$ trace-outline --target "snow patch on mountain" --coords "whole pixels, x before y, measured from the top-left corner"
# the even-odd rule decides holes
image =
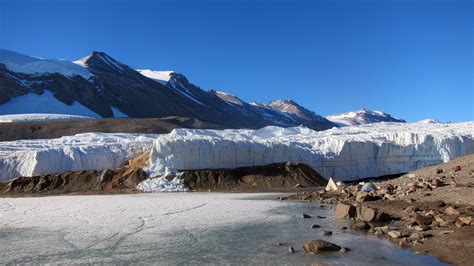
[[[226,102],[226,103],[235,105],[240,106],[244,106],[244,102],[240,99],[234,95],[229,93],[219,91],[215,91],[215,95]]]
[[[182,170],[228,168],[263,165],[273,163],[290,161],[304,163],[312,167],[326,178],[332,177],[338,180],[349,180],[386,175],[403,173],[426,166],[444,162],[474,152],[474,122],[452,124],[423,124],[381,123],[330,129],[318,132],[304,127],[285,128],[275,127],[268,127],[258,130],[209,130],[175,129],[171,133],[159,136],[155,142],[151,154],[149,170],[157,175],[164,175]]]
[[[89,119],[93,119],[92,117],[80,116],[76,115],[56,114],[31,113],[27,113],[25,114],[0,115],[0,123],[18,122],[35,121],[40,121],[63,120],[74,120]]]
[[[402,119],[394,117],[389,114],[380,111],[374,110],[369,110],[364,108],[357,111],[328,116],[326,118],[331,121],[341,126],[356,125],[360,125],[373,123],[386,122],[396,122],[405,123],[406,121]]]
[[[70,106],[56,99],[51,91],[45,90],[43,94],[39,95],[34,93],[30,93],[13,98],[8,102],[0,106],[0,114],[25,114],[32,113],[55,114],[77,115],[96,118],[100,118],[101,116],[92,111],[78,102],[76,101]]]
[[[92,75],[87,69],[82,66],[73,63],[65,60],[51,59],[44,59],[33,57],[26,55],[2,49],[0,49],[0,63],[4,64],[10,71],[29,74],[35,74],[58,73],[70,77],[77,75],[84,77],[85,79],[89,79]]]
[[[113,107],[111,107],[112,113],[113,111],[113,116],[116,118],[126,118],[129,116],[125,114],[126,113],[121,112],[119,108]]]
[[[172,72],[173,73],[175,72],[173,71],[156,71],[148,69],[135,69],[142,75],[157,81],[163,84],[165,84],[170,80]]]
[[[5,142],[0,142],[0,182],[12,179],[21,176],[31,176],[39,174],[58,173],[69,171],[95,170],[112,169],[122,166],[126,161],[142,153],[149,148],[158,135],[133,134],[116,133],[112,134],[104,133],[86,133],[73,136],[67,136],[55,139],[22,140]]]
[[[421,120],[415,123],[424,124],[439,124],[444,123],[439,121],[440,120],[432,119],[424,119],[422,120]]]

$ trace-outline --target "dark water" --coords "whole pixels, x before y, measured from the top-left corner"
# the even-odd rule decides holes
[[[351,221],[331,219],[331,210],[326,206],[322,208],[317,205],[298,202],[289,202],[287,206],[276,209],[272,211],[274,215],[293,215],[290,220],[279,222],[271,221],[234,227],[219,228],[203,232],[184,232],[165,236],[171,240],[156,257],[152,256],[145,261],[151,262],[159,260],[167,263],[178,264],[222,263],[229,264],[266,264],[309,265],[313,263],[325,263],[335,265],[447,265],[440,262],[434,257],[418,255],[409,251],[401,249],[388,241],[373,235],[359,233],[352,230],[340,231],[339,227],[346,226],[350,228]],[[351,249],[351,252],[346,253],[332,252],[315,255],[305,255],[302,250],[303,244],[312,239],[323,239]],[[303,219],[299,216],[303,213],[323,216],[327,218],[319,219],[315,218]],[[333,236],[322,236],[322,230],[333,230]],[[296,249],[296,253],[289,255],[287,250],[290,245]],[[322,227],[315,229],[309,228],[314,222]],[[281,242],[281,246],[276,245]]]

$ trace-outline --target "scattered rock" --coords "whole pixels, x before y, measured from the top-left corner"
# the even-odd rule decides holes
[[[324,236],[328,236],[332,235],[332,231],[327,230],[323,230],[322,233]]]
[[[351,251],[350,250],[350,249],[346,247],[342,247],[339,251],[339,252],[344,253]]]
[[[427,225],[419,225],[417,226],[416,226],[412,229],[415,229],[417,231],[426,231],[431,229],[431,226]]]
[[[404,248],[408,247],[410,245],[410,241],[406,238],[403,238],[403,239],[399,241],[399,247]]]
[[[342,230],[347,230],[347,227],[345,226],[343,226],[339,229]]]
[[[293,254],[295,251],[295,249],[291,246],[288,247],[288,252],[289,254]]]
[[[395,238],[401,238],[407,236],[407,234],[401,231],[393,230],[391,231],[390,231],[387,233],[390,237]]]
[[[335,244],[322,240],[312,240],[308,242],[303,246],[304,253],[311,253],[316,254],[320,252],[325,252],[338,251],[342,248],[341,247]]]
[[[374,234],[377,235],[383,235],[386,234],[382,231],[384,230],[379,229],[375,229],[375,230]]]

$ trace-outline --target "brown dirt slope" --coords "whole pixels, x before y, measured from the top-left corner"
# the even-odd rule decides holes
[[[147,164],[149,156],[149,152],[147,152],[131,160],[123,167],[117,169],[98,171],[93,170],[77,172],[66,172],[58,174],[48,174],[29,177],[21,177],[5,183],[0,183],[0,194],[13,195],[24,195],[37,194],[42,195],[57,194],[80,193],[128,193],[136,191],[136,186],[142,181],[149,177],[141,168]]]
[[[55,138],[89,132],[118,133],[134,133],[157,134],[167,133],[176,128],[189,128],[222,129],[222,126],[209,122],[199,120],[194,118],[178,117],[166,117],[164,118],[109,118],[103,119],[56,121],[37,121],[6,123],[0,123],[0,141],[10,141],[22,139],[32,139]]]
[[[327,180],[325,179],[310,167],[304,164],[287,162],[289,163],[278,163],[261,166],[247,167],[243,167],[232,169],[223,169],[201,170],[184,171],[180,176],[186,186],[192,190],[199,191],[266,191],[274,189],[281,189],[299,187],[318,187],[326,184]]]

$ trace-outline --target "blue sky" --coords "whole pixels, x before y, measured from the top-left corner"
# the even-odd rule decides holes
[[[0,0],[0,47],[44,58],[61,58],[71,60],[85,56],[93,50],[103,51],[115,58],[134,67],[161,70],[175,70],[184,74],[194,83],[205,89],[215,89],[230,92],[247,101],[267,102],[274,99],[292,99],[323,116],[353,110],[363,107],[382,110],[411,121],[427,118],[434,118],[446,121],[459,121],[474,120],[474,1],[440,0],[373,0],[258,1],[216,1],[110,1],[50,1]]]

